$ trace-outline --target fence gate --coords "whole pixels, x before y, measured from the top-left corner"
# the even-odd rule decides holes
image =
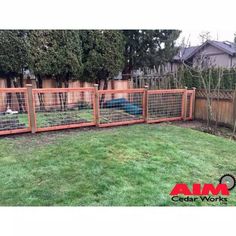
[[[56,88],[52,89],[33,89],[33,108],[35,112],[35,125],[35,132],[72,128],[95,125],[95,121],[94,106],[95,102],[94,93],[94,88]]]
[[[10,88],[2,89],[1,87],[0,92],[0,135],[11,134],[27,132],[30,132],[29,113],[27,90],[26,88]]]

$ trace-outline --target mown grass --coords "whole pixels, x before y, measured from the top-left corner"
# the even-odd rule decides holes
[[[93,111],[91,110],[86,109],[82,109],[73,111],[75,110],[70,111],[70,110],[62,112],[40,112],[36,113],[37,128],[38,127],[44,127],[56,125],[60,125],[61,122],[66,119],[70,118],[74,120],[75,121],[77,120],[78,122],[82,119],[87,122],[89,122],[93,121]],[[70,124],[70,122],[67,123]]]
[[[90,130],[85,132],[78,130],[68,133],[43,133],[34,135],[18,136],[14,138],[0,138],[0,205],[55,205],[88,206],[94,205],[105,206],[139,206],[202,205],[221,205],[218,203],[176,203],[172,202],[169,194],[174,185],[179,182],[184,182],[190,185],[195,182],[217,184],[220,176],[227,173],[236,174],[236,142],[189,129],[168,125],[147,125],[143,124],[109,129]],[[236,205],[236,190],[232,190],[228,200],[228,205]]]

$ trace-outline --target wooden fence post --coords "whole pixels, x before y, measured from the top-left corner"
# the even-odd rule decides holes
[[[195,87],[191,88],[193,89],[192,100],[192,119],[196,118],[195,117],[195,108],[196,94],[196,88]]]
[[[183,97],[183,120],[185,121],[187,117],[187,89],[189,88],[185,87],[185,89]]]
[[[143,106],[144,116],[145,123],[149,122],[148,121],[148,85],[145,85],[144,88],[145,89],[144,92],[144,102]]]
[[[94,104],[94,111],[95,119],[95,123],[98,128],[99,124],[99,99],[98,88],[98,84],[94,84],[95,92],[95,94],[94,99],[95,97]]]
[[[32,84],[26,84],[27,89],[28,105],[28,110],[29,108],[28,113],[29,121],[31,132],[31,133],[35,133],[36,131],[36,122],[35,111],[33,95],[32,89],[32,87],[33,89]]]

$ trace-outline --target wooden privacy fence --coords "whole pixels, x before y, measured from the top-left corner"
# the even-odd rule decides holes
[[[31,85],[27,85],[27,88],[0,89],[0,135],[16,133],[30,132],[34,133],[37,132],[89,126],[105,127],[128,124],[141,123],[150,123],[166,121],[183,120],[188,120],[193,118],[195,90],[180,89],[162,90],[148,90],[147,88],[139,89],[107,90],[98,90],[97,85],[89,88],[61,88],[39,89],[33,89]]]
[[[236,90],[220,90],[219,92],[217,91],[211,91],[209,94],[209,98],[211,101],[211,105],[213,122],[217,120],[218,124],[221,124],[227,126],[232,127],[235,125],[236,117]],[[208,115],[207,93],[203,90],[198,90],[196,91],[195,112],[195,118],[198,119],[203,120],[207,120]]]

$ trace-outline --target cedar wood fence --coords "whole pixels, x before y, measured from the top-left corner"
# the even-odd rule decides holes
[[[234,127],[236,120],[236,90],[220,90],[219,92],[217,91],[212,91],[209,93],[209,97],[211,100],[211,104],[212,110],[213,122],[217,120],[219,125],[221,125],[226,126],[231,128]],[[207,107],[207,96],[206,91],[202,90],[197,90],[196,92],[195,109],[195,119],[203,120],[207,120],[207,114],[208,116]]]
[[[88,88],[61,88],[33,89],[31,85],[27,85],[26,88],[4,88],[0,89],[0,135],[28,132],[36,133],[37,132],[63,129],[81,127],[94,126],[103,127],[139,123],[152,123],[165,121],[186,120],[192,120],[195,101],[195,90],[180,89],[160,90],[148,90],[147,87],[140,89],[101,90],[96,86]]]

